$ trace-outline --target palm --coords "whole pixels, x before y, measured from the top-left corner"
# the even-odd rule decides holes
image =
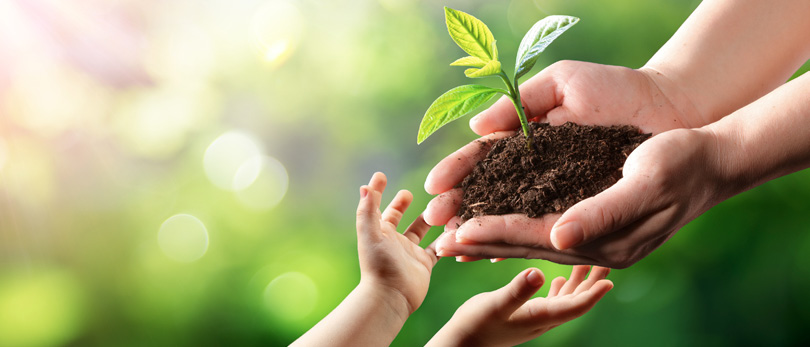
[[[381,197],[386,185],[386,177],[380,173],[374,175],[367,189],[369,196],[361,201],[358,211],[357,227],[358,235],[358,249],[361,272],[361,280],[392,290],[402,295],[408,304],[411,312],[420,306],[427,292],[431,271],[437,260],[434,249],[430,247],[423,249],[418,244],[430,228],[425,222],[421,215],[408,227],[404,233],[399,233],[396,229],[413,198],[410,192],[403,190],[398,193],[382,214],[379,209]]]
[[[454,331],[455,339],[461,345],[472,344],[493,346],[506,345],[513,346],[534,339],[551,329],[586,313],[613,287],[612,282],[605,279],[609,272],[609,268],[595,267],[588,276],[589,266],[574,266],[570,278],[559,277],[552,281],[547,298],[530,298],[541,286],[530,288],[524,282],[519,280],[520,275],[513,282],[498,290],[477,295],[466,302],[460,307],[440,333]]]
[[[419,307],[428,288],[431,271],[435,261],[431,254],[403,234],[397,232],[394,226],[386,222],[380,222],[382,237],[381,241],[371,245],[360,245],[359,257],[364,280],[371,280],[386,286],[400,291],[412,307]]]

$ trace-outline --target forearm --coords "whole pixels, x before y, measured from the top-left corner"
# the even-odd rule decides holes
[[[474,346],[475,342],[470,340],[471,335],[469,331],[467,331],[462,328],[457,326],[456,322],[452,319],[447,323],[426,343],[425,347],[437,347],[460,346]]]
[[[402,327],[409,314],[407,306],[401,303],[401,298],[392,298],[385,292],[361,283],[343,300],[341,304],[315,326],[294,342],[291,346],[389,346]]]
[[[689,102],[698,113],[695,118],[703,124],[690,124],[693,128],[706,125],[763,96],[787,80],[810,56],[810,36],[805,34],[810,31],[810,0],[704,0],[671,38],[650,60],[642,70],[647,69],[666,94],[674,95],[683,94],[683,98],[674,102]]]
[[[729,184],[730,196],[759,185],[769,180],[810,167],[810,98],[810,74],[805,74],[778,88],[769,94],[724,118],[703,128],[714,137],[713,161],[717,162],[721,176]]]

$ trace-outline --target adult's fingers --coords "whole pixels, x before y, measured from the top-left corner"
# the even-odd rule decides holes
[[[544,118],[546,113],[562,103],[561,93],[553,76],[553,71],[556,67],[552,65],[520,85],[521,99],[524,110],[528,118]],[[488,109],[481,112],[470,120],[470,127],[477,134],[483,136],[498,131],[513,130],[519,128],[519,122],[514,105],[507,97],[502,97]]]
[[[550,214],[537,218],[530,218],[522,214],[507,214],[509,215],[487,216],[475,217],[461,224],[456,232],[456,240],[460,243],[502,243],[523,246],[551,248],[549,233],[551,227],[560,215],[556,214]]]
[[[624,177],[611,187],[593,197],[584,200],[571,207],[559,218],[551,229],[550,238],[551,242],[555,248],[562,250],[581,245],[614,232],[627,226],[659,207],[654,202],[650,201],[649,184],[628,177]]]
[[[443,193],[451,189],[463,180],[474,168],[477,163],[486,157],[495,140],[515,134],[514,130],[504,132],[493,133],[473,141],[448,156],[441,161],[431,170],[426,179],[425,186],[425,190],[430,194],[438,194]]]
[[[463,244],[456,242],[454,230],[448,230],[446,225],[446,231],[436,239],[435,244],[438,255],[446,257],[453,256],[463,256],[482,258],[512,258],[545,259],[556,263],[573,265],[578,264],[594,264],[598,262],[584,254],[580,253],[576,250],[569,250],[561,251],[549,249],[510,245],[506,244]]]
[[[456,215],[461,204],[463,196],[463,191],[459,188],[454,188],[435,197],[429,202],[423,213],[426,222],[430,225],[435,226],[439,226],[447,224],[450,219]]]
[[[383,212],[381,217],[383,221],[390,223],[395,227],[399,225],[402,217],[413,200],[413,196],[408,190],[400,190]]]

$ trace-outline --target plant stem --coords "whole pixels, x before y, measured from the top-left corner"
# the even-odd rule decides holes
[[[521,126],[523,132],[526,139],[526,144],[528,149],[530,150],[534,149],[533,138],[530,133],[530,130],[527,118],[521,102],[517,81],[513,84],[503,70],[498,74],[507,86],[510,98],[516,110]]]

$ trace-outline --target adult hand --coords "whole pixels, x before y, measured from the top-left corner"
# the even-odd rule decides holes
[[[693,106],[691,101],[672,83],[663,75],[652,69],[635,70],[621,67],[571,61],[561,61],[540,72],[521,86],[522,99],[529,118],[538,121],[546,121],[554,125],[570,121],[580,124],[607,125],[620,124],[630,124],[638,126],[642,131],[656,133],[675,128],[698,126],[708,122]],[[460,220],[449,221],[457,212],[462,196],[461,190],[453,188],[471,172],[477,162],[485,157],[493,140],[510,135],[520,125],[515,111],[508,99],[502,99],[470,121],[471,129],[484,137],[469,144],[444,159],[429,174],[424,187],[430,194],[440,194],[430,202],[424,214],[427,223],[433,225],[448,225],[447,230],[452,232],[461,224]],[[482,218],[475,218],[465,224],[466,229],[482,229],[496,237],[510,238],[513,232],[531,230],[536,237],[535,247],[552,250],[548,234],[559,215],[551,215],[538,219],[529,219],[523,215],[485,217],[489,222],[486,228],[480,222]],[[455,255],[450,248],[444,247],[445,256]],[[446,235],[439,240],[447,247],[448,240]]]
[[[681,91],[662,75],[651,69],[632,70],[628,68],[570,61],[562,61],[552,65],[531,78],[520,87],[523,102],[528,118],[538,121],[547,121],[555,126],[569,121],[580,124],[603,125],[629,124],[638,126],[642,131],[656,133],[675,128],[702,126],[706,123]],[[489,140],[506,136],[519,127],[519,121],[511,102],[504,98],[471,120],[471,127],[476,133],[485,137],[469,144],[441,161],[428,175],[425,186],[428,193],[440,195],[432,201],[425,212],[425,220],[433,226],[444,225],[456,214],[461,197],[461,191],[453,188],[471,172],[477,162],[484,158],[489,149]]]
[[[593,264],[615,268],[626,268],[641,259],[666,241],[680,228],[725,198],[734,194],[724,181],[726,166],[717,154],[715,137],[711,132],[700,129],[677,129],[662,133],[644,142],[628,157],[623,170],[623,176],[616,184],[593,197],[583,200],[562,214],[549,215],[533,219],[518,214],[476,217],[463,223],[457,216],[450,219],[441,238],[435,243],[439,256],[466,256],[468,261],[483,258],[539,258],[566,264]]]

